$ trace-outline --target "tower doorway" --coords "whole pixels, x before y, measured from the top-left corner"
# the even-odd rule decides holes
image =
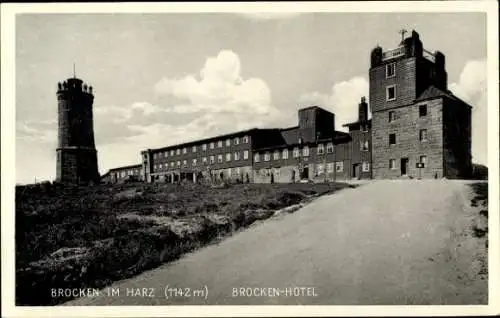
[[[401,158],[401,176],[406,176],[408,173],[408,167],[409,159],[407,158]]]

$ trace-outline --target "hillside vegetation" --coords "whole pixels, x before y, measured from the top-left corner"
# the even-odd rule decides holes
[[[51,288],[101,288],[115,281],[132,276],[178,258],[183,254],[273,215],[280,209],[308,201],[312,198],[347,187],[342,183],[268,185],[242,184],[213,187],[190,184],[181,185],[136,183],[120,185],[100,185],[92,187],[65,187],[50,184],[16,187],[16,305],[55,305],[71,298],[51,295]]]

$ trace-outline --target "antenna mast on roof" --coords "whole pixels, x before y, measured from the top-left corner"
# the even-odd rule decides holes
[[[399,33],[401,34],[402,40],[401,40],[403,43],[404,39],[404,34],[408,32],[407,30],[403,28],[404,29],[399,30]]]
[[[75,63],[74,61],[73,64],[73,78],[76,78]]]

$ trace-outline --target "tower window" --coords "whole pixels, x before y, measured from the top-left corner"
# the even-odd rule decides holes
[[[427,139],[427,129],[421,129],[419,133],[419,137],[420,141],[426,141]]]
[[[390,159],[389,162],[389,169],[396,169],[396,163],[395,159]]]
[[[425,166],[427,161],[427,157],[424,155],[422,156],[420,156],[420,163],[423,163],[424,164],[424,168]]]
[[[396,144],[396,134],[392,133],[394,134],[389,134],[389,144],[392,145]]]
[[[420,105],[419,108],[419,117],[423,117],[427,116],[427,105]]]
[[[395,111],[389,111],[389,122],[393,122],[395,119]]]
[[[391,101],[396,99],[396,87],[395,85],[391,85],[391,86],[386,87],[386,99],[387,101]]]
[[[394,77],[395,75],[395,63],[390,63],[392,64],[387,64],[386,67],[386,78]]]

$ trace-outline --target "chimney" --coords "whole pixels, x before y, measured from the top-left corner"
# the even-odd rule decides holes
[[[364,96],[361,98],[361,102],[359,103],[358,110],[358,121],[360,122],[367,121],[368,119],[368,106],[366,102],[366,98]]]

